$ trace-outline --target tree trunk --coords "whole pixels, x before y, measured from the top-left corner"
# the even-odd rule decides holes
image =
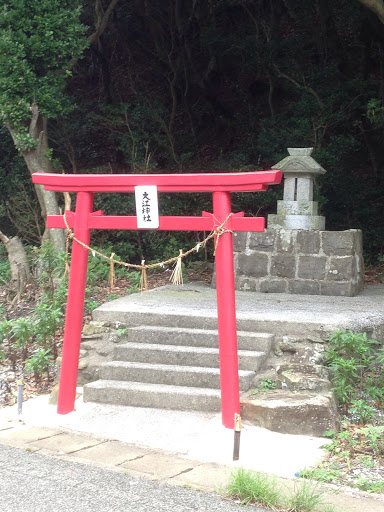
[[[47,119],[40,115],[37,104],[32,107],[32,117],[30,122],[29,131],[30,136],[37,141],[37,147],[32,150],[21,150],[20,152],[23,156],[28,169],[31,175],[36,172],[53,172],[52,165],[50,160],[47,155],[49,149],[47,131]],[[56,195],[54,191],[45,190],[42,185],[34,185],[41,209],[41,214],[44,220],[46,220],[47,215],[60,215],[61,213],[58,204]],[[58,229],[46,229],[42,239],[49,239],[57,250],[60,253],[65,250],[65,237],[64,230]],[[18,135],[17,131],[7,123],[7,127],[10,132],[16,146]]]
[[[17,236],[10,239],[7,237],[0,231],[0,239],[4,242],[8,255],[8,259],[10,264],[11,278],[11,286],[19,295],[23,292],[27,283],[31,281],[31,273],[26,253],[21,241]]]
[[[384,4],[383,0],[357,0],[374,13],[376,14],[380,21],[384,24]]]

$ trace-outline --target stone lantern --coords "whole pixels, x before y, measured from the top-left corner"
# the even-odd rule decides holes
[[[279,169],[283,172],[284,178],[284,191],[283,200],[278,201],[277,206],[277,214],[268,215],[268,229],[309,230],[325,230],[325,217],[318,215],[318,203],[313,200],[313,188],[316,175],[323,175],[326,171],[310,156],[314,148],[288,148],[289,156],[285,158],[272,167],[272,169]]]

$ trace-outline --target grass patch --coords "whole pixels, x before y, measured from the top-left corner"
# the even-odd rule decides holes
[[[282,487],[274,476],[264,474],[254,471],[240,468],[231,473],[229,484],[226,490],[226,495],[235,499],[239,500],[241,504],[252,504],[268,507],[276,511],[303,512],[334,512],[334,508],[324,501],[324,494],[318,486],[312,482],[304,481],[300,482],[296,482],[293,490],[289,492]]]
[[[278,504],[281,490],[275,478],[264,474],[242,468],[240,468],[231,474],[229,484],[227,488],[227,495],[238,499],[243,504],[257,503],[258,504],[267,506],[274,509]]]
[[[329,512],[333,510],[333,506],[327,505],[324,501],[324,492],[315,484],[309,481],[305,481],[301,483],[295,483],[294,489],[291,496],[288,497],[287,502],[288,507],[291,512],[311,512],[315,510],[321,510]]]

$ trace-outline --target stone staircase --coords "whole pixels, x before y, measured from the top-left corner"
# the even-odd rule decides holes
[[[216,292],[208,287],[193,283],[182,288],[166,286],[144,294],[134,294],[105,304],[93,311],[93,321],[84,328],[80,353],[78,385],[84,385],[84,401],[179,410],[219,411],[221,407],[217,325]],[[355,328],[353,323],[341,323],[340,313],[332,302],[332,315],[329,311],[329,305],[316,298],[316,308],[312,305],[310,295],[303,298],[252,294],[237,291],[236,297],[239,361],[239,376],[241,391],[241,415],[244,420],[258,426],[282,433],[321,436],[324,431],[337,429],[337,410],[327,370],[321,363],[328,333],[338,327]],[[354,322],[362,306],[358,305],[346,315]],[[275,389],[265,389],[265,382],[272,382]],[[344,312],[346,306],[343,302],[340,306]],[[347,303],[350,309],[355,304]]]
[[[101,364],[99,370],[99,380],[84,385],[84,400],[112,404],[182,410],[220,411],[220,380],[218,338],[217,330],[173,327],[139,326],[128,329],[114,347],[112,360]],[[239,331],[238,338],[239,382],[241,391],[245,392],[252,388],[255,378],[267,359],[273,345],[274,336],[269,334],[245,332]]]

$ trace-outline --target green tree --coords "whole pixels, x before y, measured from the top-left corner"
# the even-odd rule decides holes
[[[79,58],[88,44],[85,34],[86,28],[80,21],[80,8],[76,0],[61,1],[57,0],[10,0],[0,8],[0,118],[8,129],[16,147],[23,157],[31,174],[35,172],[52,172],[47,127],[48,120],[69,111],[70,105],[63,94],[64,87],[72,65]],[[58,203],[54,192],[44,190],[41,186],[37,186],[36,190],[43,216],[59,213]],[[64,250],[64,234],[62,230],[51,230],[47,234],[57,249]]]

